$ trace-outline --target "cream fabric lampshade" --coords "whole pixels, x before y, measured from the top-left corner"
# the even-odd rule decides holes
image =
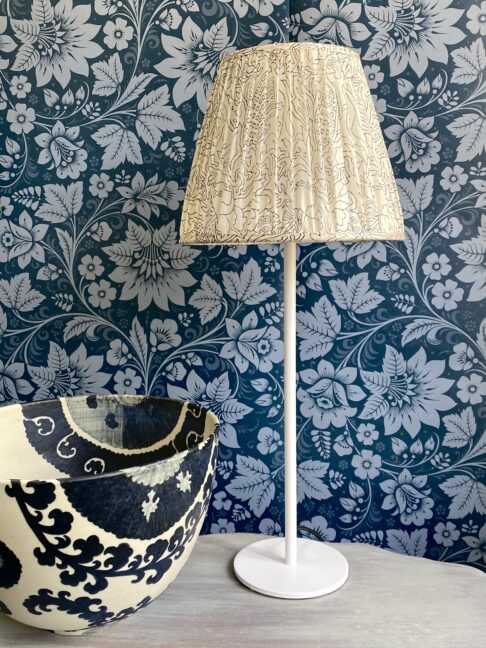
[[[403,221],[396,185],[377,117],[358,53],[351,49],[333,45],[302,43],[261,45],[239,51],[222,60],[196,149],[183,209],[180,237],[182,243],[203,244],[220,244],[379,240],[404,239]]]

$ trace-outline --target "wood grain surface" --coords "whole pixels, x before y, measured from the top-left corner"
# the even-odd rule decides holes
[[[233,534],[200,537],[187,565],[172,586],[159,598],[132,618],[81,637],[62,637],[23,626],[0,614],[0,648],[7,648],[261,648],[486,648],[486,575],[473,568],[398,555],[384,550],[364,545],[347,543],[336,545],[349,561],[350,577],[345,586],[335,593],[318,599],[295,601],[270,598],[252,592],[239,584],[233,575],[232,562],[237,551],[248,543],[262,537],[257,535]]]

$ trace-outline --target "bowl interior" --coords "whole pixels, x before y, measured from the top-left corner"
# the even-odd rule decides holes
[[[18,479],[33,480],[37,479],[84,478],[170,459],[182,452],[195,449],[214,433],[218,425],[216,416],[201,406],[192,403],[148,396],[97,396],[96,395],[56,399],[0,408],[0,480]]]

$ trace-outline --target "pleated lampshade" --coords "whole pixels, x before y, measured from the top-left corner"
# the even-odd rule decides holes
[[[404,239],[403,219],[394,177],[375,110],[358,53],[352,49],[328,44],[286,43],[259,46],[239,51],[227,57],[221,62],[195,153],[183,208],[180,236],[182,244],[221,244],[381,240]]]

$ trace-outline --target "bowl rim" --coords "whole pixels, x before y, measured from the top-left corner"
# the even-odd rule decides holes
[[[0,484],[15,482],[23,485],[47,483],[60,484],[67,482],[87,481],[97,479],[124,475],[126,470],[138,468],[147,468],[172,459],[182,454],[186,457],[194,452],[199,451],[210,441],[218,443],[220,422],[216,414],[211,410],[195,401],[178,399],[168,397],[139,394],[111,394],[78,394],[71,396],[63,396],[35,401],[10,403],[0,407],[0,417],[3,410],[14,407],[46,404],[54,401],[71,400],[80,400],[92,396],[103,399],[115,398],[120,399],[145,399],[149,398],[158,401],[193,405],[198,407],[213,420],[214,427],[208,436],[194,446],[165,459],[122,469],[108,471],[103,473],[42,479],[30,479],[10,477],[5,478],[0,475]]]

